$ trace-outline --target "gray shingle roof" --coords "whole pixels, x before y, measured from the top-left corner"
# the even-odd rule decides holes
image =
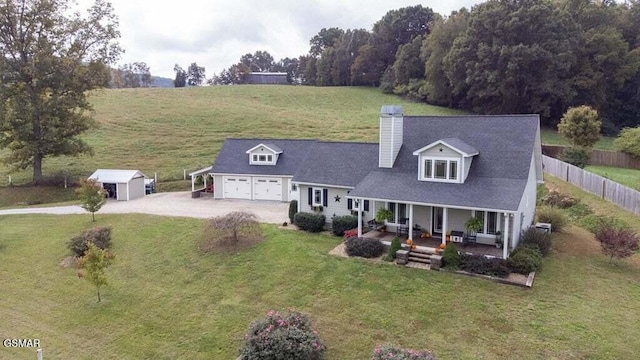
[[[366,175],[378,166],[378,144],[370,143],[340,142],[318,142],[313,145],[303,163],[295,174],[293,180],[297,182],[323,184],[352,187],[359,183]]]
[[[212,173],[240,174],[261,175],[288,175],[292,176],[299,167],[309,150],[316,140],[267,139],[236,139],[230,138],[225,140],[212,167]],[[249,165],[249,156],[246,151],[262,143],[273,145],[282,151],[275,166],[265,165]]]
[[[424,117],[404,116],[404,137],[403,144],[392,169],[378,169],[372,172],[350,192],[352,196],[357,196],[393,200],[402,200],[435,204],[490,208],[505,210],[516,210],[527,182],[539,119],[538,115],[506,115],[502,116],[468,116]],[[418,162],[413,152],[435,141],[456,138],[480,152],[473,159],[468,178],[463,184],[441,183],[418,181]]]
[[[472,146],[470,145],[457,138],[445,138],[447,139],[442,139],[442,141],[456,148],[461,151],[465,152],[467,154],[475,154],[479,152]]]
[[[270,142],[268,143],[264,143],[264,145],[277,153],[281,153],[282,151],[283,150],[274,144]]]

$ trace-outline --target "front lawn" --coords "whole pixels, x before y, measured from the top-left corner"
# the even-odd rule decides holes
[[[432,349],[440,359],[576,359],[630,359],[640,352],[640,311],[640,269],[630,261],[610,266],[590,235],[573,226],[571,233],[557,237],[552,255],[545,259],[532,290],[447,273],[406,268],[385,263],[375,264],[357,259],[344,259],[327,255],[342,239],[326,235],[314,235],[265,225],[266,240],[253,249],[234,255],[200,255],[194,243],[204,227],[204,220],[134,215],[98,215],[98,224],[91,224],[89,216],[0,216],[0,287],[2,291],[0,333],[9,338],[39,338],[47,359],[120,358],[189,359],[234,359],[248,325],[271,309],[293,308],[309,314],[327,348],[327,359],[368,359],[375,344],[393,343],[405,348]],[[59,264],[68,253],[64,245],[68,238],[93,225],[113,225],[113,249],[117,259],[107,273],[112,283],[103,289],[103,303],[97,304],[94,290],[86,280],[77,279],[75,269],[62,269]],[[0,358],[33,359],[32,350],[0,348]]]

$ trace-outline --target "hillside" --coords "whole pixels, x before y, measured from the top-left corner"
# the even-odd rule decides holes
[[[210,165],[226,137],[309,138],[355,141],[378,141],[378,112],[383,104],[402,104],[407,115],[459,113],[449,109],[404,101],[396,96],[382,94],[378,89],[345,87],[257,86],[245,85],[208,87],[113,89],[102,90],[89,97],[95,109],[94,116],[101,126],[84,136],[94,150],[95,156],[48,158],[44,161],[44,176],[60,173],[87,176],[97,168],[136,168],[151,176],[157,171],[160,179],[182,179],[183,169],[188,171]],[[31,173],[28,169],[12,174],[15,183],[23,183],[31,180]],[[5,185],[9,168],[0,166],[0,186]]]

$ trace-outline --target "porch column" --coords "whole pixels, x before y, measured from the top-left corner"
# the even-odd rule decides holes
[[[504,213],[504,221],[503,242],[503,259],[506,259],[508,255],[509,237],[508,228],[509,230],[509,215],[508,213]]]
[[[360,237],[362,237],[362,217],[361,204],[363,204],[363,199],[358,199],[354,201],[357,201],[358,223],[358,232],[357,236]]]
[[[192,188],[192,192],[195,192],[195,179],[194,175],[191,175],[191,182]]]
[[[446,235],[448,227],[448,209],[447,207],[443,207],[443,214],[442,233],[442,245],[443,243],[446,247]]]
[[[409,204],[409,217],[408,224],[407,224],[409,228],[408,229],[408,239],[413,240],[413,204]]]

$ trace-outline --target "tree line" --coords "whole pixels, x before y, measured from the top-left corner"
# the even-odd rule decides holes
[[[586,104],[597,110],[602,120],[604,133],[614,134],[622,127],[640,125],[640,1],[634,0],[624,2],[584,0],[491,0],[468,9],[463,8],[444,17],[421,4],[390,11],[374,24],[371,31],[360,29],[323,28],[311,39],[309,52],[295,59],[284,59],[276,63],[266,51],[243,55],[238,63],[225,70],[213,81],[217,84],[243,83],[250,71],[286,71],[292,82],[318,86],[365,86],[380,87],[383,91],[438,105],[469,110],[480,114],[525,113],[540,113],[543,125],[556,125],[567,108]]]

